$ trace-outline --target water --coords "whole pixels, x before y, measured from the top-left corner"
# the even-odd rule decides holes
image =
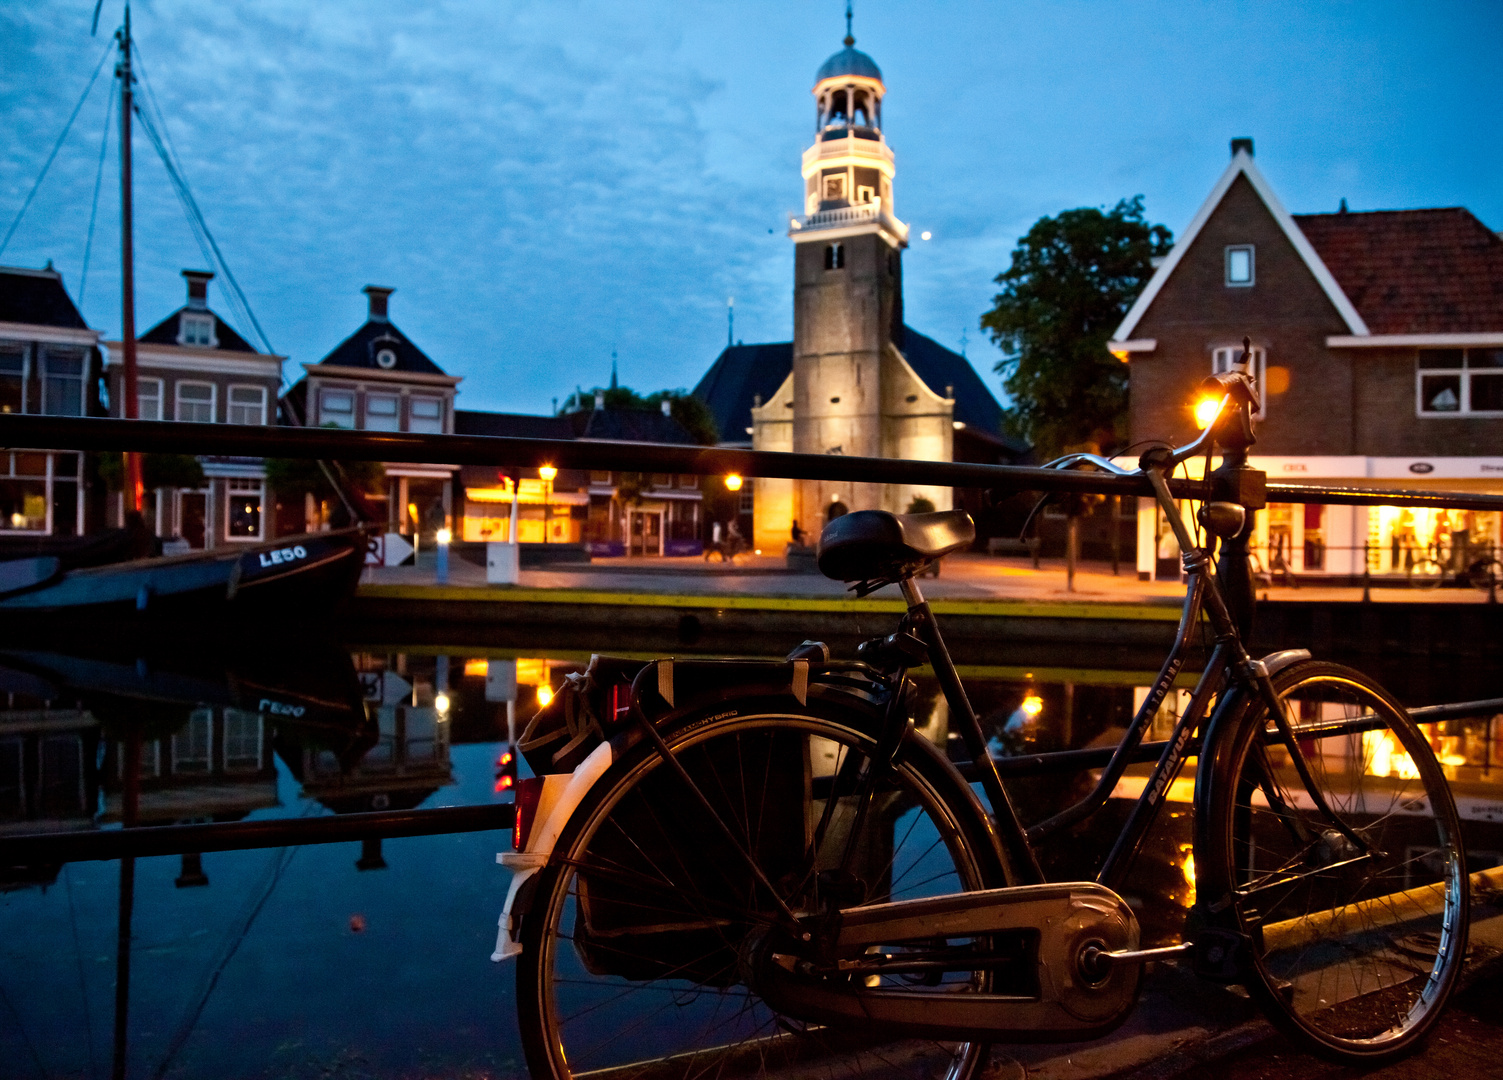
[[[0,652],[0,834],[115,827],[121,817],[127,739],[140,738],[142,825],[509,802],[500,757],[541,700],[589,660],[583,652],[417,648],[351,649],[328,643],[223,647],[214,643],[140,641],[83,655],[62,651]],[[472,833],[387,841],[377,853],[354,843],[137,860],[128,1029],[128,1076],[302,1077],[525,1076],[513,1013],[512,967],[489,961],[508,874],[493,862],[509,833]],[[111,1069],[121,870],[116,862],[0,870],[0,1075],[23,1077],[104,1077]],[[1016,753],[1115,743],[1153,673],[1102,670],[974,668],[962,674],[994,747]],[[1138,911],[1148,944],[1174,940],[1193,893],[1188,806],[1181,795],[1168,809],[1123,893]],[[1498,861],[1503,839],[1493,822],[1503,726],[1477,721],[1450,725],[1436,737],[1449,773],[1471,800],[1471,847],[1484,864]],[[1127,803],[1114,799],[1100,815],[1039,853],[1052,879],[1091,877],[1125,817]],[[1087,774],[1010,782],[1010,792],[1026,821],[1042,820],[1086,792],[1094,777]],[[948,744],[948,716],[933,680],[920,679],[916,725]],[[1161,738],[1171,723],[1174,698],[1154,727]]]

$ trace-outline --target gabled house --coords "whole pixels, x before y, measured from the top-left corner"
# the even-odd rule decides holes
[[[211,271],[183,270],[187,289],[186,304],[137,337],[137,419],[263,425],[273,424],[284,356],[259,352],[208,305],[208,287],[214,275]],[[158,536],[181,541],[193,549],[269,539],[268,498],[264,461],[254,457],[199,457],[205,481],[197,488],[164,487],[147,490],[143,511]],[[123,356],[120,341],[107,342],[106,379],[112,416],[124,417]],[[116,495],[115,517],[119,520],[121,501]]]
[[[375,431],[452,434],[454,430],[454,401],[462,378],[448,375],[388,318],[389,297],[394,289],[370,285],[362,290],[368,298],[367,321],[316,364],[303,364],[305,374],[282,399],[284,423]],[[385,515],[389,531],[420,536],[430,544],[439,528],[452,527],[452,479],[459,467],[394,462],[384,464],[387,480]],[[321,508],[310,513],[309,530],[327,522]]]
[[[1236,362],[1244,336],[1252,338],[1253,372],[1264,400],[1251,462],[1275,480],[1503,492],[1503,240],[1464,208],[1350,212],[1290,215],[1254,162],[1252,139],[1235,139],[1231,162],[1122,322],[1108,348],[1130,366],[1130,439],[1184,441],[1194,434],[1192,399],[1199,380]],[[1419,509],[1273,505],[1261,518],[1255,542],[1265,563],[1336,576],[1376,573],[1403,573],[1427,555],[1449,566],[1500,540],[1499,515]],[[1138,566],[1141,577],[1178,572],[1167,537],[1166,526],[1150,500],[1140,502]]]
[[[61,275],[49,265],[39,270],[0,266],[0,412],[68,416],[100,415],[103,411],[98,392],[100,332],[89,329],[62,283]],[[8,448],[0,451],[0,536],[81,535],[86,531],[86,502],[83,454]]]

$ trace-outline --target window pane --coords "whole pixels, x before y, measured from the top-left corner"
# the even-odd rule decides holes
[[[47,455],[36,453],[16,453],[14,459],[14,475],[45,478],[47,470]]]
[[[206,709],[197,709],[192,713],[187,725],[172,736],[172,772],[177,773],[207,773],[211,766],[212,710]]]
[[[177,404],[176,413],[177,420],[183,422],[213,422],[213,386],[205,384],[179,382],[176,387]]]
[[[1226,279],[1228,283],[1237,284],[1247,284],[1252,282],[1252,248],[1238,247],[1227,249]]]
[[[416,433],[442,433],[442,404],[438,399],[424,398],[412,398],[409,404],[409,430]]]
[[[1468,349],[1466,360],[1468,368],[1474,369],[1478,368],[1503,367],[1503,349]]]
[[[388,394],[369,394],[366,399],[365,426],[368,430],[385,431],[399,431],[399,402],[396,395]]]
[[[411,403],[411,409],[413,417],[430,418],[437,418],[440,414],[440,403],[434,399],[414,398]]]
[[[353,393],[346,391],[326,391],[321,392],[320,401],[320,424],[331,425],[343,428],[352,428],[354,424],[353,410],[354,404]]]
[[[84,360],[80,355],[56,354],[48,352],[45,361],[44,396],[43,411],[46,415],[69,416],[81,416]]]
[[[137,414],[139,419],[148,420],[162,420],[162,381],[154,379],[140,379],[137,388]]]
[[[259,538],[261,534],[261,510],[262,500],[260,492],[240,492],[230,491],[228,495],[229,510],[227,524],[227,536],[231,538]]]
[[[257,425],[265,423],[265,392],[263,388],[239,386],[229,388],[228,422],[235,424],[249,424]]]
[[[1482,411],[1490,412],[1503,410],[1503,373],[1473,373],[1470,382],[1470,410],[1475,412]]]
[[[1425,375],[1421,377],[1421,408],[1422,412],[1442,413],[1457,412],[1460,408],[1460,374],[1455,375]]]
[[[223,714],[224,730],[224,765],[227,772],[257,771],[261,766],[261,757],[263,722],[261,716],[257,713],[226,707]]]
[[[46,480],[0,479],[0,529],[22,531],[44,531],[46,527]]]
[[[1420,349],[1418,356],[1418,366],[1422,369],[1460,369],[1463,365],[1463,349]]]
[[[22,352],[16,349],[0,349],[0,413],[19,413],[23,411],[23,378],[24,358]]]

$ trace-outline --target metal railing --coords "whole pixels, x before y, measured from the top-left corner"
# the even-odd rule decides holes
[[[350,430],[18,415],[0,415],[0,445],[39,450],[126,451],[466,465],[688,473],[766,478],[814,479],[1025,491],[1153,496],[1147,478],[1116,476],[1102,472],[1060,471],[1033,467],[760,451],[713,447],[359,431]],[[1503,495],[1360,487],[1267,483],[1268,502],[1444,508],[1503,512]],[[1177,478],[1168,484],[1176,498],[1202,499],[1212,495],[1212,482]]]

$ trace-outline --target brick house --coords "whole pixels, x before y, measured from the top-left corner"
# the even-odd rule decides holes
[[[371,285],[362,290],[368,298],[368,320],[320,361],[303,365],[305,375],[282,398],[284,422],[372,431],[454,434],[454,400],[462,377],[449,376],[390,320],[388,313],[389,298],[394,289]],[[425,545],[432,543],[439,528],[452,527],[452,482],[459,466],[393,462],[384,464],[387,481],[385,514],[389,531],[422,538]],[[310,496],[304,511],[309,532],[328,526],[328,506],[314,507]]]
[[[262,425],[273,424],[284,356],[259,352],[207,305],[211,271],[183,270],[187,288],[186,303],[137,338],[137,414],[139,419]],[[264,461],[259,457],[199,457],[204,473],[203,487],[194,489],[166,487],[147,491],[143,511],[157,536],[180,539],[194,550],[269,539],[272,535],[265,511],[268,499]],[[105,373],[112,417],[124,416],[123,355],[120,341],[108,341]],[[121,520],[123,502],[118,494],[112,497],[114,520]]]
[[[97,389],[100,366],[99,333],[88,328],[62,283],[61,275],[49,265],[41,270],[0,266],[0,412],[68,416],[98,415],[102,410]],[[0,449],[0,536],[81,535],[87,531],[86,484],[81,453]]]
[[[1503,492],[1503,240],[1464,208],[1347,212],[1291,216],[1255,164],[1251,139],[1236,139],[1230,164],[1118,328],[1108,348],[1130,367],[1130,439],[1185,441],[1195,433],[1191,398],[1200,379],[1235,362],[1245,335],[1252,339],[1254,372],[1265,399],[1252,461],[1273,480]],[[1347,577],[1363,572],[1403,574],[1423,555],[1458,565],[1469,550],[1499,544],[1499,515],[1375,507],[1273,505],[1260,519],[1255,545],[1266,564],[1281,557],[1294,571]],[[1138,570],[1143,578],[1177,572],[1166,524],[1150,499],[1139,505]]]

